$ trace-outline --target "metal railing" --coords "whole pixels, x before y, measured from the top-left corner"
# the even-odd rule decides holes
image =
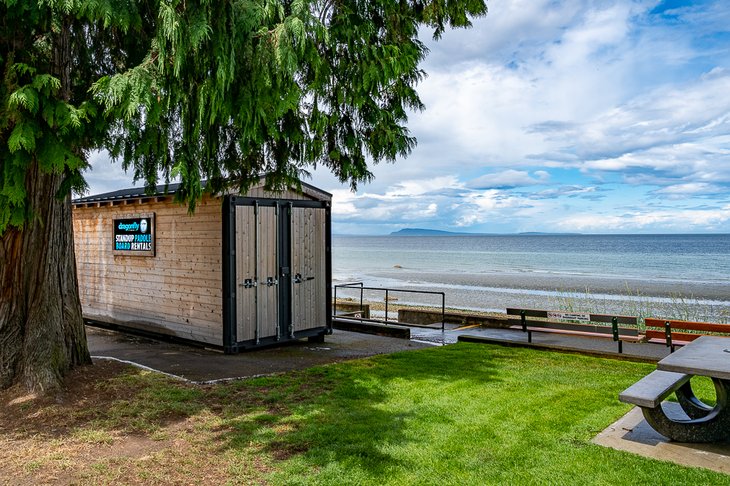
[[[364,296],[364,291],[380,291],[385,293],[384,301],[385,307],[385,313],[384,320],[372,319],[365,319],[361,317],[354,317],[354,319],[380,322],[388,324],[389,298],[391,293],[408,293],[415,294],[438,295],[441,297],[441,331],[445,329],[445,292],[402,289],[375,287],[365,287],[362,282],[354,282],[352,283],[340,284],[333,286],[333,303],[332,316],[337,318],[337,289],[354,289],[359,290],[360,309],[363,310]],[[405,325],[414,325],[406,323],[398,323]]]

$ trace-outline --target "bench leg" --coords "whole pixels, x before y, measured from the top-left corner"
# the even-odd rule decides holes
[[[695,395],[692,389],[691,383],[688,381],[678,389],[675,393],[678,402],[684,411],[690,419],[699,419],[704,417],[711,413],[714,407],[708,405],[699,400]],[[720,401],[723,391],[718,389],[718,380],[714,380],[717,396]]]
[[[714,380],[718,395],[717,405],[701,417],[688,420],[673,420],[666,416],[660,404],[657,408],[642,408],[643,415],[648,423],[659,433],[675,441],[699,443],[726,441],[730,439],[730,411],[727,407],[727,393],[730,386],[730,382],[723,380]],[[691,404],[690,408],[695,416],[708,407],[698,400],[696,401],[703,406],[698,409],[695,404]]]

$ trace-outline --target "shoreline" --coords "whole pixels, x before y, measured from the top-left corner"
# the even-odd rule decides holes
[[[506,308],[527,308],[558,311],[585,312],[712,322],[730,322],[730,284],[697,284],[669,281],[631,281],[624,279],[584,277],[572,275],[568,276],[521,274],[443,274],[436,272],[418,272],[399,269],[392,271],[364,272],[352,281],[360,280],[368,287],[389,288],[392,305],[440,307],[440,296],[399,293],[395,289],[445,292],[445,307],[469,313],[489,313],[504,314]],[[382,290],[364,292],[364,300],[369,303],[383,302],[384,295]],[[338,289],[337,298],[359,297],[357,290]],[[334,283],[345,282],[337,278]]]
[[[651,281],[642,279],[608,276],[590,276],[570,274],[564,275],[529,273],[446,274],[438,272],[414,272],[407,269],[398,269],[393,271],[364,273],[365,285],[369,285],[367,279],[394,281],[400,281],[403,288],[419,288],[438,291],[442,289],[473,291],[490,291],[495,292],[516,290],[539,293],[569,293],[626,297],[684,298],[696,300],[704,300],[730,303],[730,282],[707,282],[685,281],[678,279],[656,279]]]

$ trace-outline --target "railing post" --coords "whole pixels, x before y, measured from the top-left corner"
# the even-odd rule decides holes
[[[363,305],[363,296],[364,286],[362,282],[360,284],[360,303],[361,319],[363,315],[364,314]]]
[[[380,321],[371,317],[367,319],[385,323],[388,324],[390,320],[389,314],[390,310],[390,295],[391,291],[433,295],[441,295],[441,331],[445,331],[446,312],[445,307],[445,292],[429,291],[420,291],[408,289],[365,287],[362,282],[353,282],[335,285],[331,285],[333,290],[331,294],[333,300],[331,308],[334,317],[337,311],[337,294],[338,288],[351,289],[358,287],[360,290],[360,307],[361,313],[364,312],[364,291],[367,290],[376,292],[385,291],[385,317]],[[366,319],[362,317],[359,319]]]
[[[389,293],[388,289],[385,289],[385,321],[387,324],[388,320],[388,305]]]
[[[441,294],[442,300],[442,323],[441,329],[443,333],[445,329],[445,293],[442,292]]]

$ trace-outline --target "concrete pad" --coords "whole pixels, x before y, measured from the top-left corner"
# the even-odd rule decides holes
[[[730,475],[730,444],[697,444],[673,442],[657,432],[645,421],[640,408],[635,407],[628,413],[595,437],[592,442],[599,445],[640,455],[646,457],[672,462],[685,466],[705,468]],[[683,416],[680,406],[676,403],[666,401],[663,406],[668,416]]]
[[[252,377],[307,368],[313,366],[374,355],[431,347],[427,344],[401,339],[337,330],[330,336],[325,336],[325,343],[311,343],[306,340],[291,342],[278,347],[261,349],[230,355],[212,350],[157,340],[114,331],[86,326],[86,330],[90,352],[93,359],[111,358],[136,364],[195,382],[203,382]]]
[[[339,330],[357,332],[404,339],[410,339],[411,335],[411,329],[404,326],[356,320],[339,318],[333,318],[333,328]]]

